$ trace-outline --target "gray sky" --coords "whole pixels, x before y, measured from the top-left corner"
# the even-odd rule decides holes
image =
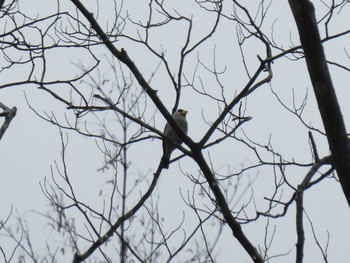
[[[25,99],[25,93],[31,106],[40,113],[53,113],[63,122],[67,113],[69,120],[74,116],[61,104],[35,86],[31,85],[24,87],[12,87],[0,90],[0,101],[10,107],[16,106],[19,111],[0,143],[0,173],[2,180],[0,187],[0,218],[6,217],[12,208],[27,220],[35,250],[43,252],[46,238],[59,247],[59,238],[47,225],[47,220],[31,211],[35,210],[44,213],[50,209],[40,187],[46,177],[51,181],[51,167],[57,177],[55,162],[61,167],[60,153],[61,145],[58,128],[39,118],[29,107]],[[305,123],[323,131],[304,60],[294,61],[283,58],[272,64],[274,75],[271,85],[263,85],[246,100],[245,114],[254,118],[243,127],[248,138],[265,145],[270,138],[275,151],[281,153],[286,159],[304,163],[312,162],[312,157],[308,140],[308,130],[298,119],[283,108],[271,91],[271,88],[287,106],[293,107],[293,91],[296,105],[300,104],[307,92],[308,102],[303,114]],[[329,262],[343,262],[347,256],[347,250],[350,245],[348,224],[350,217],[349,209],[339,184],[332,179],[327,179],[305,193],[305,207],[322,247],[326,246],[328,232],[330,237],[328,250]],[[67,161],[71,181],[80,199],[99,210],[103,207],[103,196],[107,196],[109,189],[107,182],[112,178],[113,170],[99,171],[103,164],[103,156],[98,148],[101,144],[90,138],[84,138],[73,132],[64,131],[64,139],[68,136]],[[236,28],[224,18],[214,36],[189,56],[184,68],[187,79],[192,79],[198,57],[206,67],[213,69],[214,50],[217,70],[227,70],[219,77],[228,100],[246,84],[248,78],[245,72],[237,43]],[[195,215],[183,202],[181,195],[186,196],[194,189],[189,179],[181,173],[178,163],[174,163],[169,170],[163,172],[153,200],[159,199],[159,211],[164,219],[164,228],[169,233],[180,224],[184,214],[186,215],[183,228],[189,231],[195,226]],[[234,212],[247,203],[253,192],[258,210],[266,210],[268,203],[263,199],[273,194],[275,177],[271,168],[251,169],[243,175],[236,190],[233,185],[238,181],[234,179],[228,195],[233,196]],[[218,114],[217,103],[197,93],[191,87],[184,87],[180,107],[188,109],[189,135],[193,140],[199,140],[208,128],[201,116],[204,115],[207,121],[214,121]],[[256,163],[256,158],[249,149],[236,141],[230,141],[207,151],[205,158],[210,159],[216,171],[223,174],[237,172],[242,168]],[[272,27],[275,43],[286,48],[299,42],[289,7],[285,1],[273,1],[262,29],[270,37]],[[164,48],[165,56],[174,75],[179,61],[179,51],[183,44],[186,33],[186,23],[173,22],[163,27],[154,29],[150,35],[152,47],[159,51]],[[276,227],[270,255],[289,253],[285,258],[277,258],[270,262],[293,262],[295,255],[295,205],[291,205],[286,217],[270,221],[268,238]],[[72,77],[80,72],[76,65],[91,65],[91,58],[83,51],[76,49],[63,49],[58,52],[48,52],[49,61],[46,81]],[[138,173],[148,175],[150,181],[162,154],[160,140],[152,140],[131,149],[129,156],[131,163],[130,173],[135,175],[129,181],[131,185]],[[187,16],[193,15],[193,37],[190,42],[190,46],[210,30],[214,17],[189,1],[182,1],[178,6],[166,0],[166,7]],[[119,48],[124,48],[145,76],[149,77],[160,62],[143,46],[122,38],[115,44]],[[235,239],[231,237],[231,232],[226,226],[214,254],[218,254],[218,262],[226,262],[234,257],[236,262],[250,262],[251,261]],[[329,66],[346,124],[349,128],[349,105],[348,72],[333,66]],[[169,110],[173,107],[174,92],[162,66],[150,83]],[[324,46],[329,60],[349,65],[349,58],[344,55],[344,49],[348,49],[348,36]],[[112,58],[104,47],[92,49],[100,60],[101,81],[108,80],[103,87],[107,91],[111,89],[115,76],[110,70],[108,61]],[[257,55],[264,57],[264,46],[249,38],[243,47],[250,73],[254,72],[259,63]],[[47,15],[55,11],[55,1],[20,2],[20,8],[30,16]],[[197,75],[194,82],[199,89],[201,81],[210,94],[218,95],[221,91],[218,83],[202,65],[198,65]],[[322,256],[313,239],[310,224],[305,216],[306,239],[305,262],[320,262]],[[98,119],[105,119],[112,134],[119,136],[114,113],[107,113],[96,116],[90,115],[85,119],[90,131],[99,132]],[[260,220],[242,227],[256,247],[263,245],[266,220]],[[130,13],[131,20],[144,22],[147,16],[147,1],[128,1],[123,8]],[[330,26],[332,35],[349,28],[349,8],[345,8]],[[106,21],[112,18],[114,14],[109,1],[100,1],[99,21],[103,28],[108,27]],[[296,187],[306,173],[307,169],[286,167],[286,173],[289,181]],[[1,84],[11,80],[26,79],[29,69],[21,68],[0,76]],[[162,131],[166,121],[156,110],[151,100],[147,100],[146,116],[150,118],[156,111],[156,128]],[[327,156],[329,152],[325,136],[314,132],[320,156]],[[196,176],[198,168],[192,160],[186,158],[178,162],[183,170]],[[128,23],[124,32],[136,37],[135,25]],[[318,17],[323,15],[326,9],[319,1],[315,1]],[[144,185],[140,185],[130,199],[129,207],[135,201]],[[218,223],[207,229],[209,238],[214,238]],[[170,242],[174,246],[183,239],[181,233],[177,233]],[[211,205],[206,198],[197,196],[198,205]],[[83,92],[90,93],[89,84],[82,82],[79,86]],[[63,10],[71,10],[70,1],[60,1]],[[71,253],[59,256],[60,263],[71,259]],[[286,202],[290,196],[290,190],[286,189],[281,198]],[[86,235],[80,216],[76,216],[77,224]],[[69,95],[60,85],[54,90],[62,94]],[[253,215],[254,205],[247,207],[247,213]],[[82,252],[88,247],[85,243],[81,248]],[[271,156],[267,154],[263,157],[270,161]],[[222,182],[222,187],[227,187],[227,182]],[[247,187],[246,194],[239,198]],[[98,78],[98,72],[94,72],[94,77]],[[5,238],[0,236],[1,245]],[[110,95],[115,98],[115,90]],[[324,30],[321,25],[321,31],[324,37]],[[177,150],[172,156],[179,155]],[[185,253],[180,259],[187,258]],[[40,71],[40,64],[36,70]]]

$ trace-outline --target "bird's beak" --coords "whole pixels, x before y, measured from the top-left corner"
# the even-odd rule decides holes
[[[182,110],[182,115],[185,116],[187,115],[188,111],[186,110]]]

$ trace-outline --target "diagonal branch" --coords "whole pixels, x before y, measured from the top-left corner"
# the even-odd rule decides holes
[[[91,12],[78,0],[71,0],[72,2],[79,10],[89,22],[91,26],[95,31],[97,35],[105,45],[112,54],[114,56],[123,63],[127,66],[137,80],[139,84],[144,90],[148,95],[165,118],[171,126],[176,132],[186,145],[187,144],[190,148],[194,143],[182,130],[171,116],[171,115],[157,95],[157,91],[151,87],[147,81],[143,76],[135,64],[130,58],[127,53],[124,49],[118,50],[114,45],[96,20]]]
[[[149,188],[131,210],[130,210],[122,216],[118,218],[118,219],[109,229],[105,234],[98,239],[82,254],[80,254],[76,253],[74,256],[73,263],[77,263],[82,262],[88,258],[91,255],[112,236],[116,233],[116,230],[120,227],[122,223],[129,219],[136,214],[137,211],[141,208],[151,195],[154,190],[160,176],[161,168],[161,166],[158,170],[154,175],[153,179]]]
[[[18,108],[14,107],[11,109],[4,105],[5,104],[0,103],[0,108],[4,109],[2,113],[0,113],[0,117],[5,117],[5,120],[3,124],[0,128],[0,140],[1,140],[5,132],[9,126],[12,120],[16,115],[17,109]]]
[[[223,110],[220,115],[214,122],[203,137],[200,142],[200,145],[204,146],[214,132],[222,121],[224,120],[228,113],[232,110],[235,105],[240,102],[242,98],[246,97],[248,95],[255,89],[265,83],[267,83],[271,80],[272,76],[271,72],[267,77],[262,80],[255,83],[258,78],[260,75],[266,68],[267,61],[261,61],[261,63],[259,67],[256,71],[255,73],[246,85],[237,96],[235,96],[232,100]]]
[[[262,263],[263,261],[262,257],[244,233],[239,222],[235,218],[232,214],[231,210],[229,207],[224,195],[221,190],[219,184],[207,163],[204,158],[199,147],[199,151],[194,151],[195,158],[203,173],[215,197],[216,202],[224,218],[226,223],[228,224],[232,231],[233,236],[236,238],[252,259],[256,263]]]

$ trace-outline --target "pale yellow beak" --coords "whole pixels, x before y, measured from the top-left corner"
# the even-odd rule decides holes
[[[182,110],[181,114],[184,116],[186,116],[188,112],[187,110]]]

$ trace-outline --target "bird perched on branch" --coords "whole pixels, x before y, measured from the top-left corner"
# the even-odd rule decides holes
[[[168,140],[167,139],[163,139],[163,155],[161,163],[162,161],[163,168],[168,169],[170,160],[171,153],[175,150],[176,146],[173,144],[175,143],[179,145],[182,144],[182,141],[178,136],[175,131],[168,122],[165,127],[164,134],[167,136]],[[187,120],[186,119],[186,115],[188,111],[182,109],[178,109],[177,111],[172,114],[173,119],[174,119],[180,128],[187,134],[188,128]]]

